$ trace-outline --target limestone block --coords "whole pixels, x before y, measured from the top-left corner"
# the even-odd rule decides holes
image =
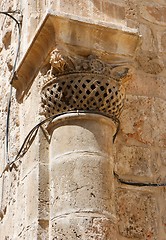
[[[165,101],[161,99],[157,98],[150,98],[141,96],[135,97],[137,96],[128,96],[128,102],[126,102],[126,106],[121,116],[122,130],[129,138],[127,141],[131,142],[131,138],[137,141],[145,144],[149,144],[155,146],[165,147],[165,131],[166,133],[164,121],[165,123]]]
[[[156,98],[154,98],[152,108],[152,123],[153,129],[152,136],[154,144],[155,145],[164,148],[166,147],[166,126],[165,122],[166,116],[166,101],[162,99]]]
[[[14,236],[19,236],[23,230],[25,225],[25,221],[26,217],[25,212],[26,201],[25,186],[24,182],[19,181],[17,185],[17,200],[16,202],[15,213],[18,213],[13,216],[14,217],[13,221],[14,231]],[[17,223],[17,227],[15,227],[15,223]]]
[[[85,17],[90,17],[92,15],[90,11],[90,3],[89,1],[75,0],[60,0],[60,11],[63,12],[70,14],[73,14]]]
[[[127,25],[131,27],[138,27],[139,23],[138,19],[139,13],[139,1],[135,0],[129,0],[125,1],[126,5],[125,3],[125,9],[126,9],[125,13],[125,17],[127,22]]]
[[[99,0],[93,0],[92,3],[92,9],[93,17],[96,19],[104,20],[104,17],[102,13],[103,13],[103,1]]]
[[[125,139],[123,140],[131,144],[136,144],[137,142],[137,146],[139,143],[146,144],[152,144],[153,142],[152,134],[153,128],[151,120],[152,118],[152,99],[145,96],[132,96],[128,95],[126,101],[123,112],[122,113],[120,118],[121,122],[121,127],[122,133]]]
[[[28,34],[27,38],[28,42],[31,41],[32,36],[37,27],[39,23],[39,15],[36,10],[35,12],[33,8],[33,11],[30,11],[29,9],[29,19],[28,26],[27,30]]]
[[[1,180],[1,184],[0,205],[0,219],[2,228],[0,230],[0,236],[3,236],[3,233],[5,236],[5,234],[14,235],[14,231],[15,231],[13,223],[13,219],[17,219],[16,218],[15,212],[17,208],[17,193],[16,188],[17,190],[18,172],[14,170],[13,171],[9,176],[8,172],[6,172]],[[9,234],[8,229],[9,223],[11,227],[10,230],[10,234]]]
[[[155,46],[153,45],[155,45],[154,40],[155,42],[154,37],[152,30],[150,26],[145,24],[140,24],[139,26],[139,30],[142,37],[142,41],[141,46],[142,50],[148,51],[149,50],[153,51],[151,50],[153,50]]]
[[[36,84],[34,84],[31,93],[32,95],[30,95],[26,102],[24,102],[20,108],[20,117],[21,127],[20,125],[21,139],[19,144],[19,148],[21,146],[29,132],[40,120],[39,121],[38,110],[38,102],[39,102],[38,98],[35,93],[37,90]],[[20,160],[22,160],[21,169],[21,174],[20,178],[23,179],[38,166],[39,160],[39,150],[40,146],[39,141],[39,135],[37,134],[32,145],[30,147],[28,151],[25,156]],[[35,97],[32,97],[33,93]],[[34,99],[35,103],[34,105],[33,101]]]
[[[152,176],[151,167],[151,161],[152,157],[151,154],[151,150],[147,148],[132,146],[118,146],[116,150],[117,154],[116,155],[116,170],[119,175],[120,173],[120,176],[127,176],[133,179],[136,179],[140,181],[142,180],[143,181],[145,179],[140,177],[148,177],[148,178]]]
[[[159,231],[157,232],[159,232],[158,239],[164,240],[166,236],[166,208],[165,202],[166,200],[166,193],[165,188],[158,188],[160,189],[156,189],[157,196],[158,208],[158,227]]]
[[[25,208],[26,224],[29,225],[33,222],[37,221],[38,213],[38,178],[38,167],[35,167],[22,181],[24,182],[24,186],[25,202]]]
[[[138,71],[133,74],[133,78],[132,79],[126,88],[126,92],[127,94],[144,96],[151,97],[162,98],[160,99],[166,100],[166,94],[165,96],[166,88],[166,81],[165,77],[163,77],[151,75],[146,74],[141,71]],[[150,84],[150,88],[149,86]]]
[[[39,218],[42,219],[46,219],[46,221],[49,217],[49,174],[48,165],[46,164],[40,164],[39,167],[39,200],[38,202],[39,206],[38,205],[39,213]]]
[[[46,2],[46,7],[50,7],[48,8],[52,9],[50,8],[54,9],[59,10],[60,4],[60,0],[55,0],[57,1],[53,0],[50,0],[47,4]]]
[[[43,132],[43,130],[39,129],[38,135],[39,137],[39,144],[38,142],[39,148],[39,155],[40,163],[45,165],[46,163],[46,167],[48,163],[49,165],[49,157],[48,159],[49,153],[49,145],[48,136],[46,137],[47,132]],[[41,175],[42,177],[42,174]]]
[[[161,156],[161,161],[164,166],[166,166],[166,150],[164,148],[162,151],[161,149],[160,155],[161,153],[160,158]]]
[[[162,31],[161,42],[161,50],[162,52],[166,52],[166,32],[163,33]]]
[[[148,2],[143,2],[141,6],[140,12],[142,17],[153,24],[157,24],[164,25],[165,27],[166,23],[166,6],[159,4],[157,3],[159,2],[153,2],[155,1],[151,2],[147,1]]]
[[[111,3],[110,1],[106,0],[107,1],[103,1],[103,7],[102,12],[103,12],[105,16],[105,20],[107,21],[111,21],[112,19],[113,23],[115,21],[121,23],[125,24],[124,23],[125,15],[125,7],[123,6],[121,6],[117,4]]]
[[[142,239],[142,240],[146,239],[157,240],[158,229],[157,224],[157,207],[155,197],[150,193],[141,191],[133,190],[121,189],[117,189],[117,197],[116,201],[117,207],[117,214],[119,219],[118,222],[118,228],[121,235],[128,238],[135,239]]]
[[[156,52],[148,51],[139,51],[137,54],[137,55],[136,59],[141,70],[142,70],[147,73],[152,74],[156,74],[156,75],[162,72],[164,68],[163,60],[160,58]]]
[[[35,169],[36,169],[38,165],[38,161],[37,156],[38,158],[38,152],[36,151],[36,147],[34,143],[31,148],[29,150],[27,155],[22,158],[22,163],[21,167],[20,176],[21,180],[22,180],[28,176],[30,172],[31,172]],[[29,161],[26,161],[26,157],[28,156]]]

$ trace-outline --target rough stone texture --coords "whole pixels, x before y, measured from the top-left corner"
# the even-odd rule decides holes
[[[114,196],[113,175],[112,170],[113,166],[112,149],[112,143],[108,138],[112,138],[115,131],[115,126],[112,120],[102,116],[93,114],[73,114],[75,115],[69,114],[54,122],[53,133],[50,148],[50,166],[51,170],[50,175],[50,210],[51,228],[51,239],[60,239],[68,233],[68,239],[75,239],[88,239],[92,238],[99,239],[109,239],[113,235],[116,240],[116,225],[114,201]],[[115,231],[109,231],[110,227]]]
[[[119,226],[118,224],[120,234],[125,237],[132,239],[158,239],[157,237],[158,227],[156,224],[156,212],[157,208],[155,198],[151,193],[144,191],[139,191],[130,189],[117,189],[117,197],[116,201],[117,207],[117,215],[119,219]]]
[[[55,240],[66,239],[66,235],[68,239],[77,240],[77,239],[84,240],[89,240],[93,239],[100,240],[107,240],[116,239],[116,232],[117,232],[114,224],[109,219],[102,216],[93,215],[88,217],[86,215],[82,214],[78,214],[78,216],[67,216],[64,220],[64,218],[57,219],[55,223],[54,224],[54,220],[52,224],[53,233],[52,234],[56,237],[50,238]]]
[[[114,145],[115,171],[126,180],[153,182],[165,182],[166,158],[165,100],[166,62],[166,27],[166,5],[165,0],[154,1],[142,0],[94,0],[78,1],[74,0],[40,1],[34,1],[0,0],[0,11],[21,9],[23,15],[22,30],[21,57],[24,53],[36,28],[46,9],[51,8],[64,12],[102,21],[112,22],[131,27],[138,27],[142,40],[137,53],[134,76],[127,86],[127,97],[124,111],[121,116],[121,126]],[[33,239],[49,239],[49,181],[48,158],[48,144],[41,131],[27,154],[22,160],[22,163],[17,163],[17,169],[6,172],[0,180],[0,239],[4,240]],[[145,240],[166,240],[166,210],[165,206],[166,192],[164,187],[140,187],[123,185],[117,182],[115,186],[116,192],[116,208],[118,231],[107,218],[100,219],[98,231],[92,227],[98,225],[99,218],[92,216],[86,221],[86,217],[81,219],[82,233],[77,229],[78,217],[66,219],[66,228],[70,230],[71,238],[68,237],[68,230],[60,231],[55,239],[80,239],[80,234],[84,234],[82,239],[103,239],[114,240],[114,234],[117,234],[117,240],[134,240],[138,239]],[[17,31],[14,23],[4,15],[0,15],[0,80],[0,117],[1,121],[0,138],[1,145],[0,156],[1,161],[0,170],[2,171],[5,166],[4,155],[5,126],[7,106],[7,100],[9,93],[9,80],[16,50],[17,36]],[[12,103],[10,137],[10,153],[12,158],[16,153],[18,148],[28,132],[40,119],[38,115],[39,102],[38,87],[34,84],[24,103],[18,106],[13,96]],[[64,219],[58,219],[58,229],[61,229]],[[110,232],[105,231],[105,226],[111,229]],[[52,230],[56,229],[53,221]]]
[[[158,3],[154,1],[151,3],[145,1],[141,4],[141,8],[140,12],[143,18],[147,19],[146,20],[151,22],[155,24],[165,25],[166,23],[166,8],[165,4],[158,4]]]
[[[152,176],[152,172],[151,168],[150,161],[152,158],[153,157],[150,150],[149,149],[145,147],[132,146],[119,146],[121,147],[117,148],[117,158],[118,160],[116,168],[117,168],[116,171],[122,176],[127,175],[127,176],[136,178],[137,176],[140,178],[142,176],[147,178]]]

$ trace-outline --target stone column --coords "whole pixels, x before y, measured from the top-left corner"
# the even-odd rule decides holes
[[[52,124],[51,129],[52,135],[50,147],[50,217],[51,235],[50,239],[79,239],[83,240],[92,239],[116,239],[116,221],[114,205],[114,187],[113,168],[112,145],[113,136],[116,131],[116,127],[113,121],[107,117],[98,114],[88,113],[68,113],[57,118]]]
[[[45,75],[41,94],[43,114],[48,117],[58,114],[56,118],[48,125],[48,131],[51,136],[50,151],[50,239],[79,239],[83,240],[92,239],[112,239],[116,240],[116,219],[114,205],[114,188],[113,167],[114,163],[112,153],[113,136],[116,134],[118,121],[118,117],[123,106],[124,98],[124,89],[121,83],[121,77],[127,74],[127,68],[124,68],[119,71],[119,67],[111,65],[100,60],[95,56],[81,57],[63,55],[56,49],[51,53],[49,69]]]
[[[121,64],[131,64],[136,49],[139,43],[140,38],[136,29],[132,29],[125,26],[102,22],[91,19],[86,19],[81,17],[50,10],[47,14],[37,30],[31,43],[17,69],[12,80],[12,84],[16,89],[16,97],[18,102],[23,102],[28,96],[35,80],[40,82],[41,90],[42,113],[50,122],[47,128],[51,137],[50,150],[50,232],[49,239],[62,239],[66,240],[80,239],[84,240],[91,239],[116,239],[116,218],[114,208],[114,194],[113,171],[112,144],[113,139],[117,131],[118,123],[118,119],[123,106],[125,95],[123,84],[126,78],[129,69]]]

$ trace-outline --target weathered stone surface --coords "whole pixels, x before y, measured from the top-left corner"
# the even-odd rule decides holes
[[[49,221],[49,168],[47,164],[40,164],[39,169],[39,207],[38,205],[39,213],[39,219],[43,219],[41,220],[43,221]],[[42,226],[42,221],[41,223]]]
[[[103,6],[103,2],[99,0],[93,0],[92,3],[92,9],[93,17],[96,19],[104,20],[104,17],[102,13],[103,11],[102,12]]]
[[[115,20],[115,22],[124,23],[125,15],[125,8],[124,6],[120,6],[117,4],[112,3],[109,1],[104,1],[103,4],[103,11],[105,15],[105,19],[106,21],[111,20],[114,22]]]
[[[165,31],[162,35],[161,40],[161,47],[163,48],[160,50],[166,52],[166,33]]]
[[[151,74],[158,74],[162,72],[164,68],[164,63],[163,65],[162,59],[159,58],[155,52],[148,51],[146,52],[142,52],[142,50],[139,54],[138,52],[137,61],[141,69],[145,72]]]
[[[84,2],[80,0],[74,0],[76,1],[68,0],[60,0],[60,11],[70,14],[76,14],[77,12],[77,15],[85,17],[90,17],[91,14],[90,9],[90,2],[88,1],[84,1]]]
[[[166,166],[166,149],[161,150],[161,154],[160,152],[161,156],[161,160],[162,164]]]
[[[151,169],[150,165],[151,161],[150,161],[152,157],[151,156],[151,151],[147,148],[138,147],[134,146],[120,146],[115,150],[117,151],[116,158],[116,170],[120,175],[121,176],[128,176],[133,179],[134,177],[134,180],[137,175],[137,179],[138,179],[142,181],[146,178],[139,178],[142,177],[150,177],[152,173],[151,174]]]
[[[165,77],[155,76],[157,75],[151,75],[151,76],[140,71],[138,71],[133,74],[133,78],[132,79],[126,88],[126,93],[129,94],[142,96],[146,96],[150,98],[153,97],[160,98],[164,100],[166,100],[166,94],[165,96],[166,86],[166,81]],[[150,88],[149,86],[150,84]]]
[[[135,239],[150,239],[157,240],[158,227],[157,224],[156,220],[157,214],[157,207],[155,197],[151,194],[147,192],[125,189],[117,189],[117,196],[116,200],[118,219],[118,228],[121,235],[128,238]]]
[[[126,3],[126,12],[125,16],[127,19],[136,20],[138,19],[139,3],[138,1],[134,0],[127,0]]]
[[[9,45],[10,47],[11,41],[11,31],[6,31],[6,32],[2,39],[2,42],[6,50],[7,48],[8,50]]]
[[[153,24],[155,24],[166,25],[166,6],[161,5],[154,1],[150,2],[148,2],[142,3],[141,7],[141,11],[140,12],[142,17],[147,20],[151,22]]]
[[[140,46],[143,51],[149,51],[149,48],[151,51],[156,48],[155,47],[154,41],[155,41],[153,33],[151,28],[145,24],[140,24],[139,27],[139,31],[142,37],[142,42],[141,46]]]
[[[166,127],[165,123],[166,115],[166,101],[162,99],[158,98],[154,98],[152,108],[152,122],[153,130],[152,135],[153,141],[155,145],[164,148],[166,148]]]
[[[103,216],[98,215],[90,216],[86,214],[76,214],[73,216],[68,216],[60,218],[55,221],[54,219],[52,222],[52,226],[51,226],[53,230],[52,234],[54,237],[50,238],[56,240],[64,239],[73,240],[79,240],[77,239],[84,240],[89,240],[93,239],[100,240],[109,240],[113,239],[116,240],[116,228],[114,224],[115,223],[112,223],[110,219],[106,218]]]
[[[128,83],[125,109],[121,116],[121,125],[113,148],[116,148],[116,165],[113,166],[119,175],[128,180],[150,181],[156,183],[166,182],[165,176],[166,168],[165,120],[166,64],[166,4],[165,0],[151,1],[125,0],[89,0],[85,1],[65,0],[36,1],[0,0],[0,11],[21,10],[23,15],[22,22],[20,59],[24,54],[32,38],[40,20],[48,9],[59,11],[68,14],[72,14],[80,18],[98,22],[112,23],[125,27],[138,28],[143,40],[137,52],[137,65],[135,65],[135,74]],[[150,187],[143,188],[125,185],[125,189],[117,188],[123,186],[117,182],[115,186],[116,198],[111,198],[112,202],[107,204],[110,209],[116,203],[118,221],[118,228],[115,220],[102,215],[85,216],[69,215],[64,218],[49,219],[49,193],[51,184],[49,172],[49,157],[47,140],[43,139],[42,130],[21,162],[17,163],[17,168],[7,172],[0,179],[0,239],[5,240],[53,239],[49,234],[50,230],[56,239],[68,240],[78,239],[119,240],[166,240],[166,211],[165,207],[166,195],[164,187]],[[0,141],[1,145],[0,156],[0,172],[5,168],[4,147],[5,136],[7,104],[9,93],[9,81],[13,66],[17,45],[17,28],[13,20],[1,14],[0,19],[0,117]],[[39,100],[39,89],[36,87],[38,80],[33,85],[23,104],[19,106],[13,97],[12,102],[10,126],[10,160],[14,157],[29,130],[42,119],[38,116]],[[105,170],[107,165],[96,164],[93,172],[90,167],[92,163],[87,163],[86,174],[90,173],[88,179],[83,174],[79,176],[79,169],[75,162],[76,170],[73,175],[68,177],[70,170],[65,171],[61,181],[66,178],[66,185],[72,192],[77,188],[76,184],[72,184],[72,176],[79,181],[80,186],[86,186],[77,190],[78,203],[85,206],[88,202],[83,201],[84,195],[89,197],[91,206],[94,199],[100,195],[97,188],[93,192],[87,189],[88,180],[94,181],[93,190],[98,175],[97,168],[102,165]],[[108,185],[108,175],[113,173],[107,169],[105,176],[101,180],[105,187],[113,186],[112,182]],[[114,196],[114,190],[110,187],[107,191],[103,190],[103,196]],[[84,42],[89,45],[89,40],[85,36]],[[18,13],[13,16],[21,20]],[[66,168],[70,167],[70,163],[65,163]],[[108,40],[108,48],[113,47]],[[103,56],[108,60],[108,55],[104,53]],[[32,58],[36,59],[36,50]],[[27,71],[29,79],[31,71]],[[96,160],[102,160],[100,155]],[[99,41],[102,34],[95,41]],[[87,54],[83,49],[83,56]],[[95,206],[99,206],[96,199]],[[61,147],[55,150],[61,151]],[[70,199],[66,198],[67,204]],[[49,39],[47,34],[47,44]],[[116,38],[117,43],[120,38]],[[62,145],[66,143],[64,139]],[[86,194],[82,193],[85,189]],[[80,165],[85,169],[84,165]]]
[[[52,238],[56,239],[57,234],[61,234],[66,231],[71,232],[70,225],[66,226],[66,221],[68,221],[68,216],[71,216],[71,222],[72,220],[72,215],[79,214],[80,221],[84,221],[84,214],[89,219],[93,215],[99,214],[99,217],[97,225],[100,230],[96,230],[100,237],[103,230],[103,218],[110,218],[115,224],[114,207],[114,198],[113,175],[112,171],[113,163],[113,159],[111,154],[112,150],[112,143],[111,139],[115,130],[115,126],[111,120],[103,116],[91,114],[83,114],[79,113],[79,117],[77,114],[69,114],[55,121],[53,128],[53,133],[50,148],[50,165],[51,169],[50,178],[50,212],[51,224],[55,223],[55,229],[52,229]],[[60,232],[56,227],[56,222],[58,225],[59,219],[64,219],[61,227],[62,229]],[[80,240],[83,233],[81,224],[77,231],[81,231]],[[107,226],[106,234],[110,236],[109,227]],[[95,237],[92,226],[90,235]],[[108,226],[109,222],[108,219],[106,221]],[[68,238],[72,240],[72,236]]]
[[[138,143],[152,145],[153,141],[152,136],[152,132],[153,130],[151,121],[152,107],[152,99],[144,96],[134,96],[128,95],[126,101],[123,112],[122,111],[121,118],[121,129],[124,136],[126,142],[133,145],[134,144],[140,144]]]
[[[153,98],[141,96],[135,97],[137,96],[128,96],[128,101],[126,101],[126,103],[124,111],[122,112],[121,119],[122,125],[123,123],[122,131],[125,135],[123,136],[125,137],[127,142],[139,143],[145,144],[162,147],[165,147],[165,127],[164,123],[165,119],[165,100],[157,98]],[[131,102],[135,104],[131,104],[131,103]],[[139,107],[142,106],[141,108]]]

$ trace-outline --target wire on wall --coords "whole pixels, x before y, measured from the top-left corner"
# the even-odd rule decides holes
[[[14,168],[16,168],[15,162],[19,160],[26,154],[33,142],[38,132],[39,128],[42,128],[42,124],[43,125],[48,122],[52,122],[53,120],[59,116],[64,115],[70,113],[83,113],[86,111],[82,110],[77,110],[79,111],[72,111],[60,113],[52,116],[44,120],[39,123],[33,128],[31,130],[28,134],[14,159],[8,163],[7,164],[0,176],[0,179],[6,171],[10,170],[10,171]],[[128,181],[121,178],[119,176],[116,172],[114,172],[114,176],[117,180],[118,182],[122,184],[134,186],[139,187],[161,187],[166,186],[166,183],[153,183],[137,182],[133,182],[129,180]],[[98,112],[93,111],[89,111],[94,114],[98,114]],[[104,116],[108,117],[107,115],[103,114]]]
[[[0,176],[1,178],[3,174],[3,173],[9,170],[12,170],[13,167],[15,167],[15,162],[19,160],[26,154],[33,142],[38,132],[39,128],[42,128],[42,124],[43,126],[45,123],[53,121],[53,120],[59,116],[64,115],[70,113],[83,113],[87,112],[95,114],[99,114],[100,113],[95,111],[81,110],[76,110],[78,111],[73,111],[63,112],[52,116],[47,118],[39,123],[34,127],[31,130],[26,137],[17,154],[12,161],[8,162],[5,168]],[[111,117],[106,115],[106,114],[99,112],[104,116],[109,118]],[[114,141],[117,134],[117,131],[114,136]],[[119,125],[117,125],[117,129],[119,129]]]
[[[15,11],[8,11],[4,12],[0,11],[0,14],[3,14],[11,18],[16,23],[18,31],[17,49],[16,52],[14,63],[10,79],[10,83],[12,84],[12,82],[16,68],[16,65],[17,63],[20,50],[21,38],[21,23],[14,17],[10,14],[20,13],[21,12],[17,10]],[[5,159],[7,164],[11,163],[10,162],[9,153],[9,139],[10,121],[11,106],[12,96],[12,92],[13,88],[11,84],[10,89],[8,101],[7,108],[6,126],[5,137]]]
[[[159,187],[166,186],[166,183],[154,183],[138,182],[134,182],[130,180],[125,180],[119,177],[119,176],[115,171],[114,174],[115,177],[118,181],[119,182],[122,184],[133,186],[142,187]]]

